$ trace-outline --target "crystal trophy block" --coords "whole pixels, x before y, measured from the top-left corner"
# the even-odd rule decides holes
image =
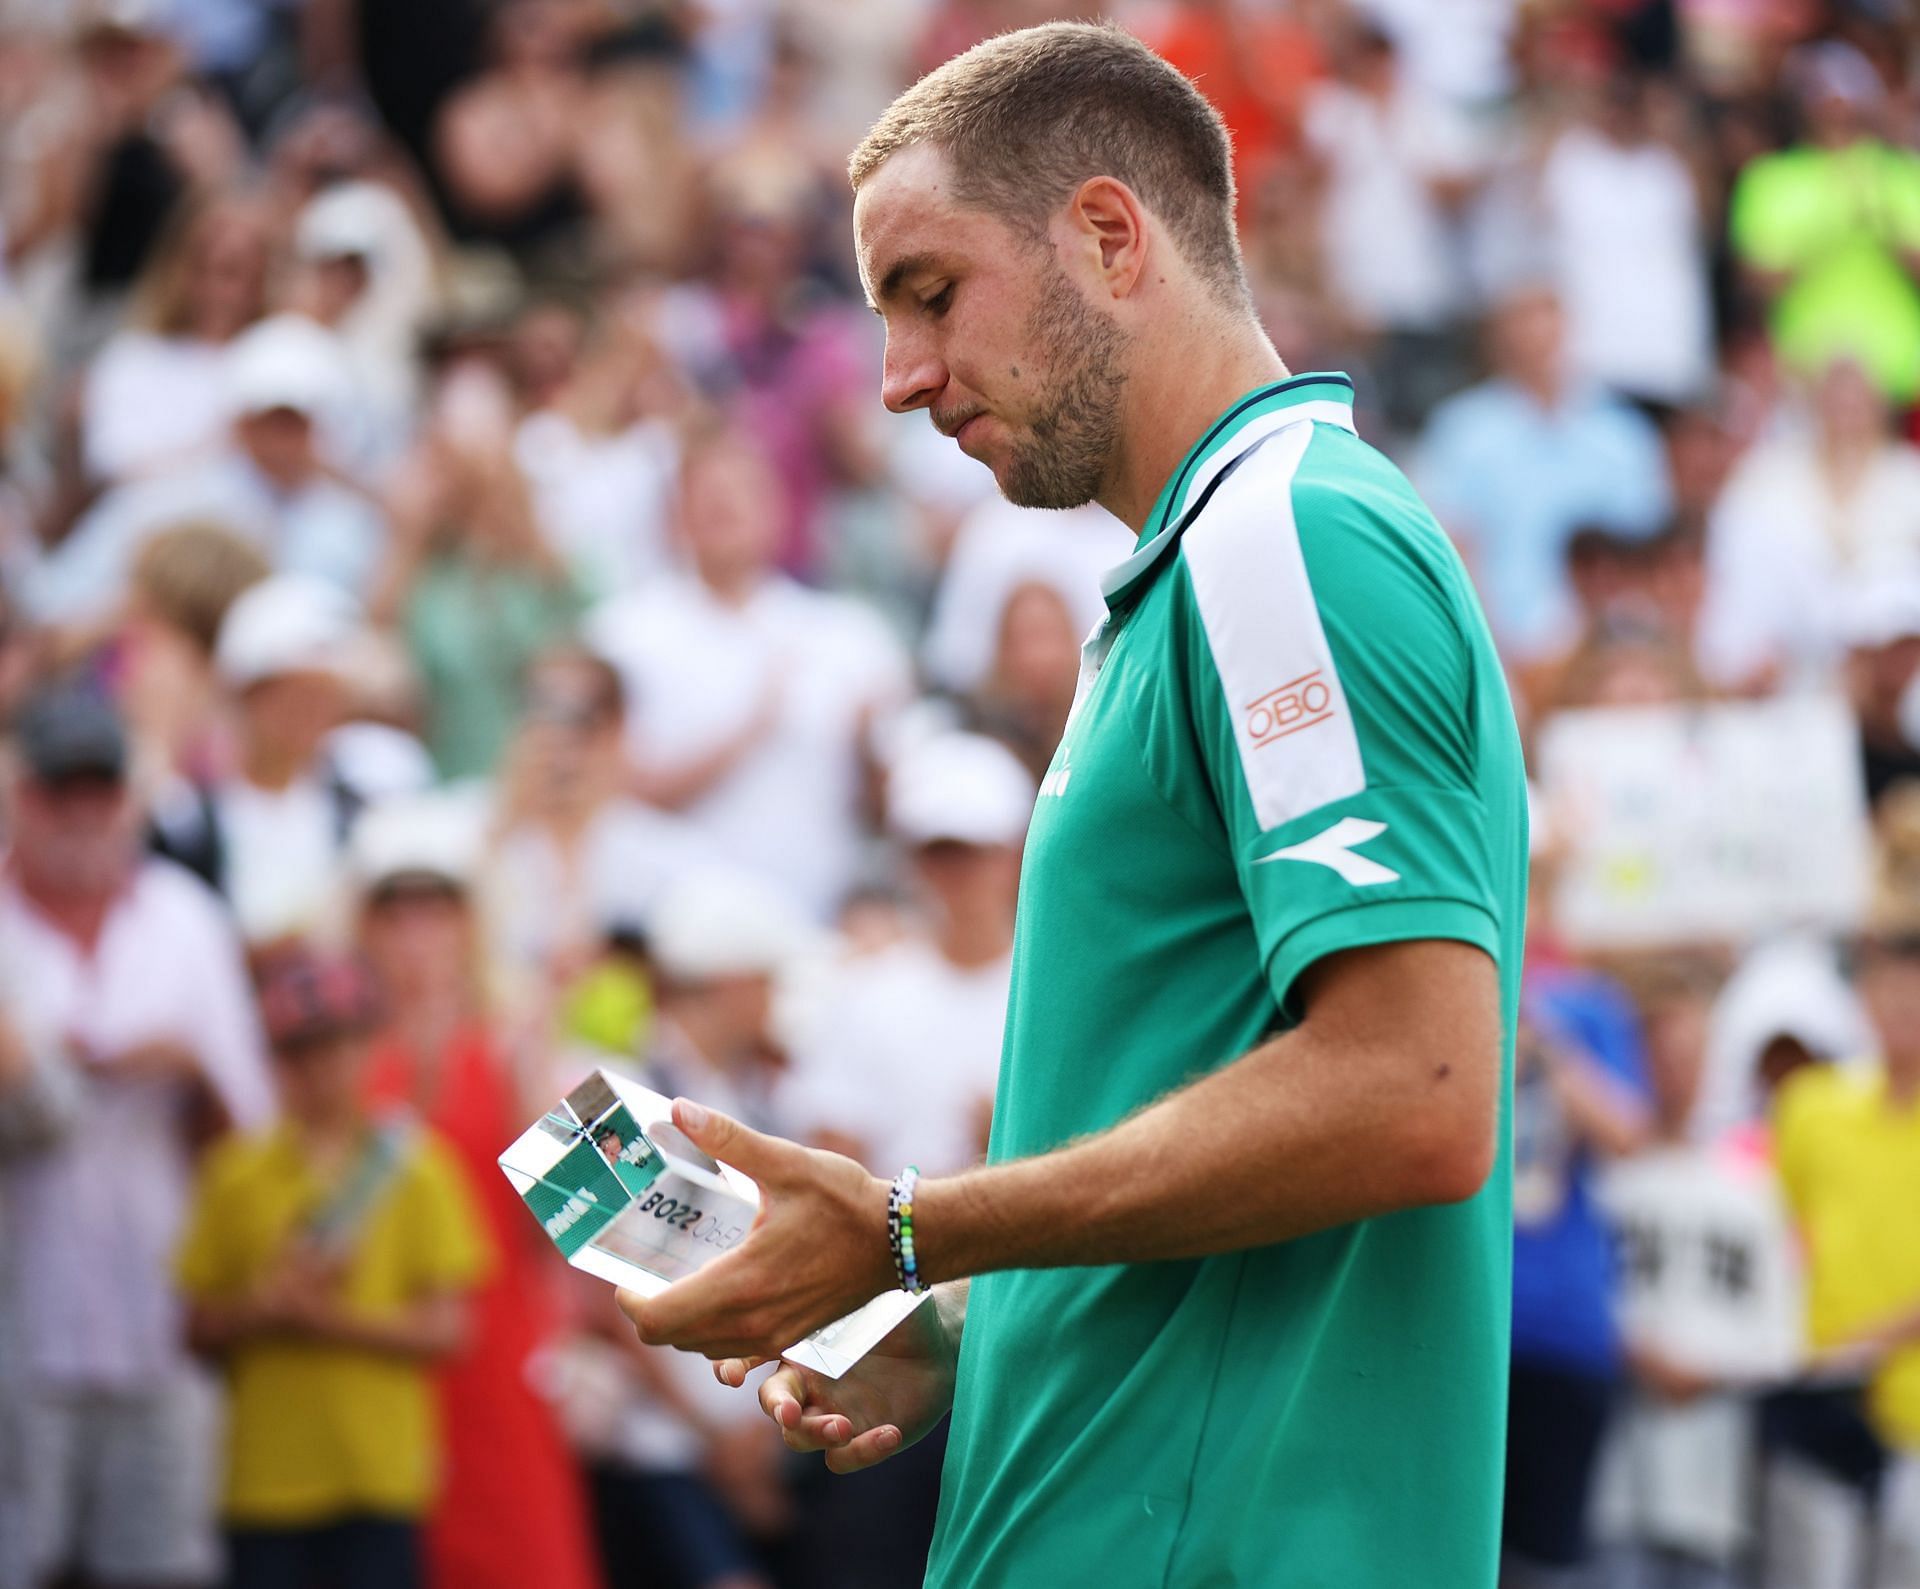
[[[758,1188],[750,1178],[704,1153],[671,1122],[671,1099],[616,1074],[597,1069],[509,1146],[497,1162],[570,1265],[642,1295],[654,1295],[743,1242],[760,1208]],[[890,1290],[781,1354],[788,1360],[837,1379],[911,1312],[923,1298]]]

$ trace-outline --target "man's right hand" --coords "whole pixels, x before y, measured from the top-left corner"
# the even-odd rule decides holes
[[[937,1293],[837,1381],[785,1361],[759,1387],[759,1402],[793,1451],[823,1451],[828,1469],[844,1475],[873,1466],[919,1440],[945,1417],[952,1405],[955,1370],[966,1301],[966,1282],[937,1287]],[[713,1365],[720,1382],[738,1389],[757,1362],[729,1358]]]

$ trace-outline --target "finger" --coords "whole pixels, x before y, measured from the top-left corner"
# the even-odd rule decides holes
[[[844,1414],[819,1412],[805,1414],[794,1428],[781,1428],[782,1437],[788,1448],[797,1452],[832,1451],[843,1448],[853,1439],[853,1425]]]
[[[825,1458],[827,1467],[836,1474],[848,1474],[874,1466],[895,1454],[902,1446],[902,1433],[896,1425],[881,1425],[864,1433],[845,1445],[828,1451]]]
[[[766,1379],[760,1387],[758,1398],[762,1410],[784,1430],[797,1427],[803,1417],[807,1395],[807,1387],[798,1369],[788,1365]]]
[[[715,1375],[719,1382],[731,1388],[742,1388],[748,1375],[774,1358],[765,1356],[750,1356],[746,1357],[728,1357],[713,1363]]]
[[[763,1184],[776,1180],[796,1165],[805,1150],[790,1141],[758,1132],[725,1115],[683,1098],[675,1099],[672,1110],[673,1123],[701,1149]]]
[[[756,1342],[736,1340],[720,1341],[714,1325],[736,1316],[744,1301],[735,1284],[740,1249],[734,1250],[649,1298],[621,1288],[615,1298],[645,1344],[698,1349],[714,1359],[752,1356]],[[700,1338],[689,1338],[695,1330]]]

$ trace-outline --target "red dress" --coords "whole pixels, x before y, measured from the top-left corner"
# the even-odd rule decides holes
[[[441,1498],[426,1523],[428,1581],[438,1589],[600,1589],[580,1471],[552,1410],[530,1384],[532,1354],[553,1334],[557,1257],[497,1166],[497,1155],[525,1125],[487,1031],[476,1025],[460,1031],[448,1044],[431,1097],[423,1098],[416,1055],[393,1038],[376,1045],[368,1087],[376,1103],[408,1103],[449,1141],[464,1166],[496,1251],[496,1267],[473,1299],[468,1345],[439,1372],[446,1461]]]

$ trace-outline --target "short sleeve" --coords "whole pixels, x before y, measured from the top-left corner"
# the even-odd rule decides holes
[[[174,1257],[174,1276],[183,1295],[193,1302],[237,1295],[246,1281],[244,1256],[231,1220],[236,1194],[235,1180],[241,1154],[252,1150],[246,1139],[232,1138],[209,1152],[197,1179],[182,1235]]]
[[[453,1291],[469,1289],[487,1277],[495,1265],[495,1254],[464,1171],[439,1137],[425,1131],[416,1146],[417,1160],[410,1178],[408,1215],[411,1273],[422,1291]]]
[[[1305,426],[1272,440],[1256,468],[1242,468],[1183,539],[1177,592],[1190,714],[1274,995],[1284,1006],[1299,972],[1327,953],[1368,944],[1424,938],[1458,939],[1498,954],[1491,830],[1478,785],[1482,760],[1476,738],[1477,657],[1467,629],[1465,578],[1441,531],[1396,471],[1347,433]]]

